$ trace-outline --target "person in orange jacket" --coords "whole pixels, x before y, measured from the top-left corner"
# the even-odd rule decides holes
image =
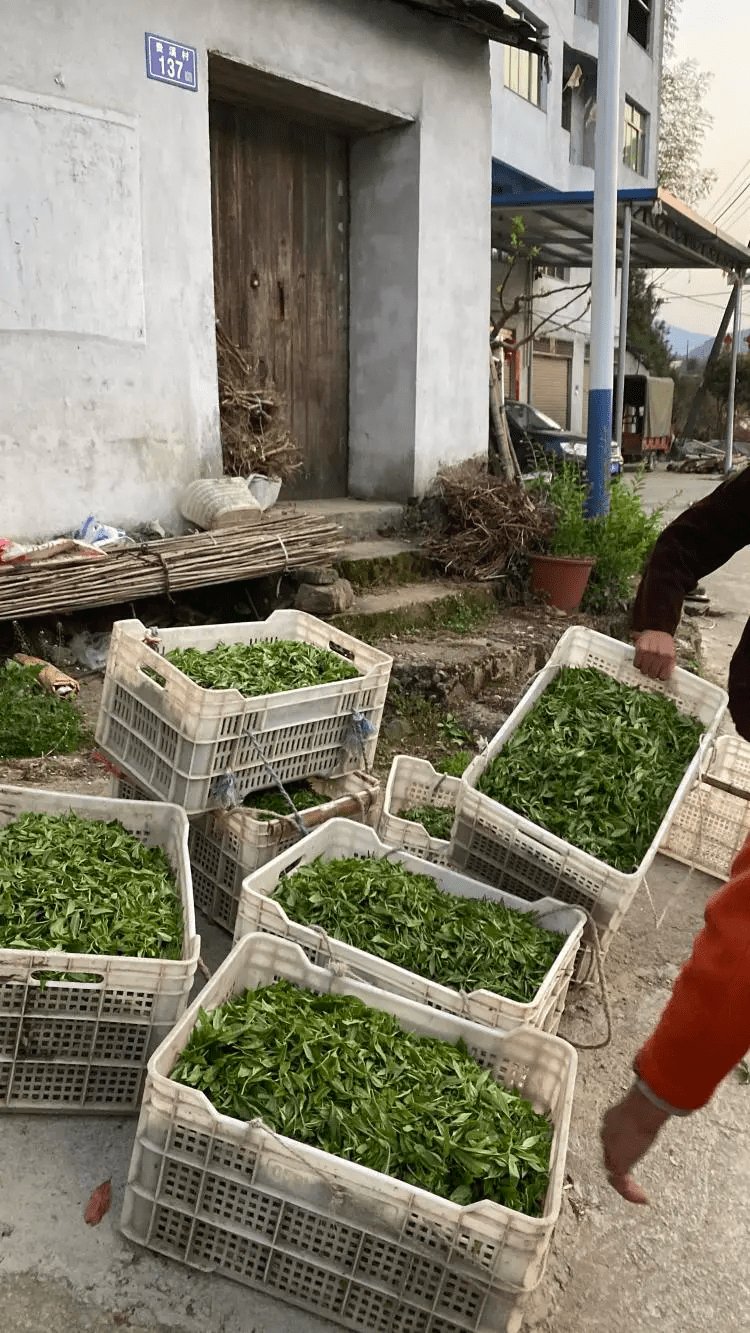
[[[624,1099],[605,1113],[601,1132],[605,1164],[611,1185],[630,1203],[647,1204],[647,1195],[630,1173],[656,1140],[664,1123],[672,1116],[684,1116],[706,1105],[718,1085],[750,1049],[750,838],[735,859],[729,882],[711,897],[705,910],[705,925],[695,940],[692,955],[681,971],[657,1027],[634,1058],[635,1081]],[[675,668],[674,635],[680,618],[683,601],[699,579],[721,566],[737,551],[750,544],[750,466],[679,516],[659,537],[640,584],[634,609],[633,626],[636,637],[635,665],[650,678],[666,680]],[[730,711],[739,734],[750,741],[750,624],[749,620],[731,663],[729,679]]]

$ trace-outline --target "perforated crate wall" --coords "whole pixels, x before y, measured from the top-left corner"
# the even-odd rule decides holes
[[[117,622],[113,628],[96,737],[104,754],[160,799],[175,802],[192,814],[222,807],[222,784],[231,773],[239,800],[272,784],[269,763],[284,782],[372,767],[393,659],[303,612],[278,611],[262,622],[159,631],[158,653],[146,641],[147,631],[139,620]],[[247,699],[236,690],[207,690],[194,683],[161,655],[175,648],[193,647],[207,651],[222,643],[244,643],[292,639],[336,652],[355,665],[359,674],[353,679]]]
[[[709,756],[704,777],[695,783],[678,810],[659,849],[663,854],[700,870],[722,881],[729,879],[733,861],[750,835],[750,745],[738,738],[726,736],[717,740],[715,749]],[[715,786],[714,781],[730,787],[731,791]]]
[[[196,969],[200,943],[196,934],[187,848],[187,822],[184,812],[171,805],[148,804],[0,786],[0,828],[8,825],[26,810],[58,815],[71,810],[83,818],[119,821],[146,844],[164,847],[179,887],[184,921],[181,960],[114,957],[0,948],[0,1110],[79,1111],[122,1114],[138,1110],[148,1057],[186,1009]],[[72,980],[74,976],[98,977],[97,981]],[[64,974],[65,980],[50,980],[50,974]]]
[[[168,1075],[197,1018],[196,1004],[151,1060],[122,1216],[122,1230],[133,1240],[196,1268],[214,1270],[350,1328],[405,1333],[518,1333],[527,1296],[541,1278],[561,1200],[576,1063],[575,1051],[559,1039],[524,1028],[506,1036],[312,967],[293,944],[264,935],[244,938],[201,994],[201,1002],[209,1011],[234,993],[283,977],[317,991],[358,995],[365,1003],[395,1014],[407,1029],[451,1041],[464,1040],[473,1056],[507,1086],[517,1086],[554,1124],[550,1180],[543,1216],[537,1220],[490,1202],[463,1208],[394,1179],[218,1114],[202,1093],[170,1082]]]
[[[476,783],[563,666],[594,667],[639,690],[662,693],[672,698],[679,709],[701,720],[708,737],[715,731],[727,706],[726,692],[679,668],[667,682],[654,681],[642,675],[633,665],[634,647],[589,630],[574,626],[562,636],[546,668],[539,674],[485,751],[472,762],[461,779],[451,850],[452,861],[464,871],[488,883],[502,886],[530,901],[545,895],[586,908],[608,940],[616,932],[664,837],[699,770],[705,744],[696,751],[645,857],[634,873],[625,874],[577,848],[476,790]]]
[[[378,831],[382,841],[391,846],[400,848],[435,864],[450,865],[451,841],[430,836],[423,825],[401,818],[401,812],[418,806],[434,806],[438,808],[455,810],[461,779],[439,773],[428,761],[400,754],[394,758],[388,779]]]
[[[314,964],[325,967],[334,963],[366,983],[486,1026],[505,1030],[522,1023],[548,1031],[557,1031],[585,924],[584,913],[548,899],[532,906],[518,898],[402,851],[387,848],[371,829],[341,819],[331,821],[245,879],[237,915],[235,938],[261,930],[296,942]],[[488,898],[515,910],[529,912],[543,926],[564,936],[558,955],[532,1000],[521,1002],[483,988],[465,992],[418,975],[373,954],[328,937],[318,929],[291,920],[273,896],[281,880],[299,866],[320,858],[324,861],[349,857],[384,859],[400,864],[409,872],[428,876],[445,892],[459,897]]]
[[[196,905],[212,920],[230,932],[234,932],[243,881],[247,875],[300,841],[301,835],[296,823],[290,816],[261,822],[250,811],[239,810],[230,812],[213,812],[191,819],[189,844]],[[363,773],[353,773],[337,778],[308,780],[319,795],[330,797],[325,804],[302,813],[303,823],[319,826],[347,811],[352,820],[365,820],[375,812],[380,790],[378,781]]]

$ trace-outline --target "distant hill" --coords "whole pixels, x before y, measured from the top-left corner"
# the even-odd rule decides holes
[[[668,336],[676,357],[685,357],[689,353],[691,360],[703,361],[707,360],[714,342],[713,336],[706,339],[700,334],[690,333],[674,326],[668,326]],[[750,336],[750,329],[745,329],[741,336],[740,353],[745,354],[748,350],[748,344],[747,340]]]
[[[698,349],[704,346],[705,335],[692,331],[686,330],[677,326],[667,325],[667,333],[675,358],[685,357],[689,352],[691,356],[701,357]],[[705,355],[701,359],[707,358],[711,344],[710,339]]]

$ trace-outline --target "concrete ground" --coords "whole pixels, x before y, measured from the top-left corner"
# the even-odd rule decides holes
[[[607,976],[615,1023],[613,1041],[606,1049],[581,1053],[564,1205],[546,1277],[531,1301],[525,1326],[529,1333],[627,1333],[659,1327],[666,1333],[744,1332],[750,1324],[748,1241],[750,1234],[750,1089],[732,1074],[704,1113],[671,1123],[639,1174],[652,1197],[651,1209],[635,1210],[610,1191],[599,1164],[598,1125],[603,1110],[628,1086],[630,1059],[666,1001],[671,983],[700,925],[705,902],[717,882],[659,857],[648,880],[656,914],[669,907],[659,930],[647,894],[641,890],[609,954]],[[0,1151],[0,1326],[1,1333],[105,1333],[120,1327],[132,1333],[332,1333],[335,1326],[216,1276],[195,1273],[131,1245],[119,1233],[118,1222],[134,1132],[133,1120],[12,1116],[3,1118]],[[708,669],[720,678],[744,622],[743,592],[750,584],[750,556],[746,551],[706,583],[712,598],[711,615],[701,622]],[[647,503],[666,503],[671,513],[712,488],[716,480],[655,472],[645,480]],[[594,988],[576,991],[564,1019],[563,1034],[579,1042],[598,1040],[603,1020]],[[97,1227],[87,1227],[83,1215],[90,1193],[108,1177],[112,1182],[112,1209]],[[204,926],[204,957],[215,967],[229,938]]]

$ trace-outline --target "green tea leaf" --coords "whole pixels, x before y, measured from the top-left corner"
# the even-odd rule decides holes
[[[179,893],[164,849],[145,846],[117,821],[107,822],[83,819],[73,812],[58,816],[28,811],[0,831],[0,948],[51,949],[74,953],[179,959],[182,952],[183,924]],[[3,882],[12,885],[12,892],[3,892]]]
[[[359,673],[354,666],[332,651],[302,642],[282,640],[270,641],[261,640],[251,644],[219,644],[213,649],[205,652],[197,648],[174,649],[166,654],[167,660],[202,687],[213,689],[236,689],[248,698],[355,678]]]
[[[461,990],[487,989],[512,1000],[528,1003],[535,995],[561,949],[564,937],[539,927],[530,913],[522,913],[488,899],[465,898],[444,892],[429,876],[414,873],[386,858],[342,858],[325,862],[319,859],[300,867],[282,880],[273,896],[291,919],[302,924],[321,927],[331,937],[388,960],[419,975]]]
[[[548,1182],[553,1127],[521,1095],[502,1086],[468,1054],[466,1047],[406,1032],[394,1017],[345,995],[319,995],[282,980],[235,997],[209,1015],[202,1012],[173,1070],[171,1079],[202,1090],[219,1112],[245,1121],[260,1117],[274,1131],[466,1205],[488,1198],[534,1217],[542,1214]]]
[[[91,743],[91,738],[73,701],[43,692],[37,687],[37,679],[42,666],[25,666],[9,660],[0,670],[0,759],[7,759],[71,753]]]
[[[643,860],[695,752],[703,729],[700,720],[680,712],[671,698],[624,684],[594,668],[563,667],[477,782],[478,790],[577,847],[625,873],[632,873]]]

